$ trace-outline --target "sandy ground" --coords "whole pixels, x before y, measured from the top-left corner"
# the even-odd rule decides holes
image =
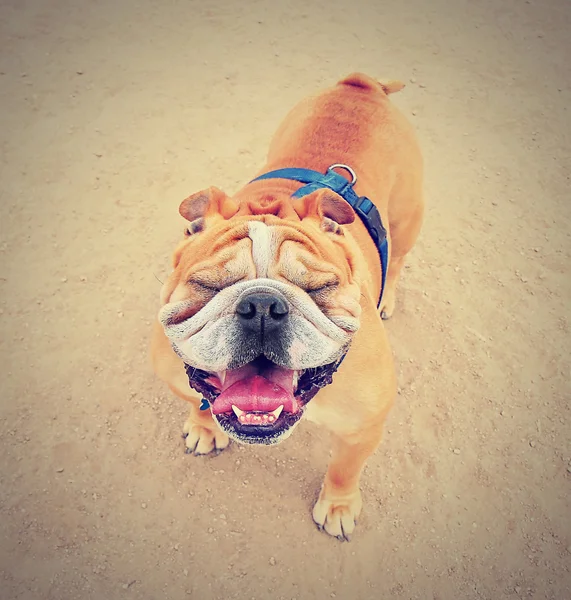
[[[342,2],[210,2],[103,0],[96,2],[0,0],[0,181],[1,195],[0,598],[5,599],[142,599],[462,599],[571,598],[570,291],[570,4],[527,0]],[[393,99],[416,123],[426,159],[428,209],[424,230],[402,281],[397,314],[387,325],[397,363],[401,395],[388,421],[385,442],[369,462],[362,481],[365,509],[352,542],[343,544],[315,530],[310,514],[329,457],[327,434],[306,423],[285,443],[275,448],[231,448],[214,459],[184,456],[180,432],[187,408],[154,378],[147,357],[149,326],[158,309],[158,292],[182,225],[176,209],[185,195],[213,184],[233,193],[261,165],[271,135],[293,102],[355,70],[406,80],[409,85]]]

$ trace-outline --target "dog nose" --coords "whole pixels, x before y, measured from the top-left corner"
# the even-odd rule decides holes
[[[244,328],[250,331],[265,334],[278,330],[286,320],[289,311],[289,307],[286,299],[282,296],[275,293],[252,293],[242,298],[239,302],[236,308],[236,313],[240,322]]]

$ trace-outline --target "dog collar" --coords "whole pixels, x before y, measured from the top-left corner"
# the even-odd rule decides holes
[[[250,182],[267,179],[288,179],[300,182],[305,184],[292,194],[292,198],[299,198],[307,195],[319,189],[328,188],[340,195],[343,199],[347,201],[362,221],[374,242],[380,257],[382,276],[381,289],[378,307],[380,307],[385,286],[388,264],[388,244],[386,230],[383,225],[379,211],[370,199],[358,196],[352,188],[358,179],[355,173],[349,166],[343,164],[334,164],[329,167],[325,174],[313,170],[301,168],[286,168],[274,170],[263,174],[254,179]],[[351,181],[334,171],[335,167],[346,170],[352,177]]]

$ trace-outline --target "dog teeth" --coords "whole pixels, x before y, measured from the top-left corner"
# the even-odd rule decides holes
[[[234,405],[232,405],[232,409],[237,417],[239,418],[237,419],[244,420],[240,418],[242,417],[245,417],[246,413]]]
[[[247,412],[240,409],[236,406],[232,404],[232,409],[240,423],[250,425],[261,425],[274,423],[279,417],[283,410],[284,406],[281,405],[273,411],[268,413],[261,413]]]
[[[223,386],[226,378],[226,371],[221,371],[223,372],[218,372],[217,375],[221,383]]]

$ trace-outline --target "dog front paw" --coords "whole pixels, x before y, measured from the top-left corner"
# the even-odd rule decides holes
[[[324,530],[330,535],[336,537],[342,541],[349,541],[354,529],[362,507],[361,491],[357,490],[351,494],[340,496],[336,496],[326,493],[322,490],[320,496],[313,509],[313,519],[320,530]]]
[[[230,443],[229,437],[222,431],[208,428],[197,424],[190,418],[185,423],[183,429],[183,437],[185,440],[185,453],[192,454],[196,456],[205,455],[213,452],[217,453],[225,449]]]

